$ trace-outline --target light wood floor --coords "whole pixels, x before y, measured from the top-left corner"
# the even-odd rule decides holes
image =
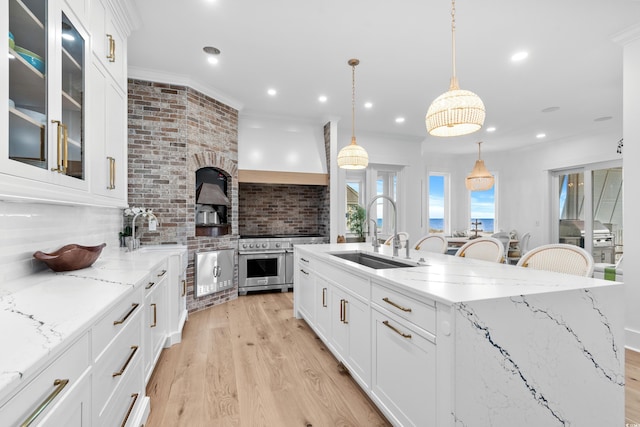
[[[338,370],[336,360],[303,320],[292,318],[292,293],[264,293],[245,296],[233,301],[192,314],[184,329],[182,343],[164,350],[146,390],[151,399],[151,412],[146,427],[281,426],[313,427],[336,426],[388,426],[389,424],[351,378]],[[626,350],[626,426],[640,426],[640,353]]]

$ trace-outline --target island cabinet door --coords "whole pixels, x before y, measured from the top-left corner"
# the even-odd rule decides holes
[[[340,359],[345,365],[352,375],[363,387],[368,388],[370,381],[371,353],[370,341],[370,317],[368,305],[348,292],[337,286],[332,286],[330,294],[331,308],[331,341]]]
[[[313,271],[306,266],[299,262],[298,267],[298,276],[299,280],[296,288],[296,292],[299,292],[299,312],[310,325],[314,325],[315,321],[315,283],[315,279]]]
[[[372,313],[373,330],[372,357],[372,394],[392,419],[393,424],[405,426],[436,427],[436,353],[435,336],[426,337],[420,335],[411,327],[411,323],[404,321],[400,318],[373,308]]]
[[[315,283],[315,291],[316,295],[315,299],[316,303],[315,317],[315,323],[316,333],[326,341],[330,335],[331,327],[330,290],[331,286],[328,281],[321,277],[317,276]]]

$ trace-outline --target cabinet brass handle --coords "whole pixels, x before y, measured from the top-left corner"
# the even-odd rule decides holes
[[[116,168],[115,158],[111,157],[107,157],[107,158],[109,162],[109,186],[107,186],[107,189],[112,190],[116,188],[115,185],[115,179],[116,171],[115,166]]]
[[[154,286],[155,284],[155,282],[147,282],[149,283],[145,286],[145,290],[146,288],[147,290]]]
[[[390,324],[389,321],[386,320],[382,322],[382,323],[389,328],[404,338],[409,339],[411,339],[411,334],[407,334],[402,332],[395,327]]]
[[[343,314],[343,309],[344,311],[343,301],[345,300],[341,299],[340,302],[340,317],[339,319],[342,323],[344,319]]]
[[[165,275],[167,271],[168,270],[162,270],[158,275],[157,273],[157,277],[161,277]]]
[[[348,301],[344,299],[340,299],[340,321],[345,324],[348,324],[347,317],[347,305]]]
[[[152,327],[152,328],[157,326],[157,304],[153,303],[151,305],[153,308],[153,324],[149,326]]]
[[[38,406],[20,426],[21,427],[27,427],[31,425],[36,419],[47,407],[62,391],[70,381],[67,379],[55,379],[52,386],[56,387],[52,393]]]
[[[186,281],[184,278],[182,281],[182,296],[183,298],[186,294]]]
[[[309,274],[309,273],[302,269],[300,269],[300,272],[308,276]]]
[[[107,55],[107,59],[111,62],[115,62],[115,48],[116,48],[115,44],[115,40],[112,35],[108,34],[106,34],[107,39],[108,37],[109,43],[109,54]]]
[[[349,323],[347,319],[347,307],[348,301],[346,300],[344,300],[344,319],[343,323],[346,324],[348,324]]]
[[[387,297],[386,297],[381,300],[405,312],[412,312],[412,310],[413,309],[404,307],[392,301]]]
[[[128,358],[122,368],[118,372],[114,372],[111,377],[121,376],[125,371],[132,359],[135,355],[138,349],[138,346],[131,346],[131,350],[132,350]]]
[[[132,401],[129,408],[121,425],[121,427],[125,427],[137,400],[137,399],[139,395],[138,393],[133,393],[135,394],[131,394]]]
[[[137,308],[140,305],[137,303],[133,303],[129,311],[120,319],[113,322],[114,326],[115,325],[123,324]]]
[[[57,125],[57,167],[50,170],[61,173],[66,173],[68,165],[68,130],[66,125],[60,121],[57,120],[53,120],[50,122]]]
[[[310,262],[306,259],[301,257],[300,260],[303,262],[308,263]]]
[[[326,296],[327,288],[323,288],[322,291],[322,305],[323,307],[327,307],[326,300]]]

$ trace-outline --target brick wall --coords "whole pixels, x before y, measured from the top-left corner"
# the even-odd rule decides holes
[[[142,244],[156,244],[174,242],[187,245],[189,250],[187,307],[189,311],[199,310],[237,297],[237,270],[234,275],[234,285],[232,289],[194,299],[193,294],[194,269],[193,262],[195,252],[202,250],[237,249],[238,219],[237,148],[238,111],[188,87],[137,80],[129,80],[129,189],[128,194],[130,206],[152,208],[158,217],[161,224],[155,232],[144,231],[141,236]],[[219,237],[195,236],[195,171],[203,167],[212,167],[223,171],[228,177],[228,196],[231,202],[228,213],[232,234]]]
[[[329,192],[327,186],[241,183],[239,201],[239,230],[241,235],[280,234],[323,234],[323,230],[328,229],[328,216],[324,219],[325,201],[325,193]]]

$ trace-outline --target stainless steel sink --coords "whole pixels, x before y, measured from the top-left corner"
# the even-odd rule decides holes
[[[348,251],[346,252],[334,252],[328,254],[374,269],[389,269],[398,268],[415,267],[420,266],[414,262],[405,262],[365,252],[357,251]]]

